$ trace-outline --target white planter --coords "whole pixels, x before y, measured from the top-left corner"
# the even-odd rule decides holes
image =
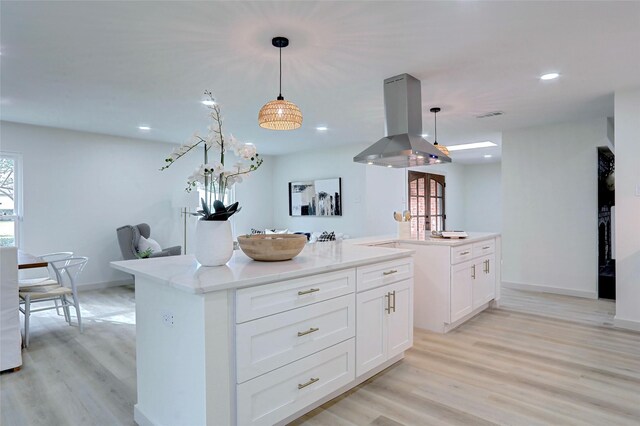
[[[220,266],[225,264],[229,261],[233,254],[233,242],[231,229],[231,225],[229,221],[210,221],[198,220],[196,225],[195,246],[195,257],[202,266]]]

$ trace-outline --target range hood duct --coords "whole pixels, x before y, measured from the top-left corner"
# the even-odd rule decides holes
[[[402,168],[420,166],[439,163],[451,162],[451,158],[444,154],[421,136],[422,130],[421,81],[406,73],[384,80],[385,132],[387,136],[381,139],[354,157],[354,162],[384,166]]]

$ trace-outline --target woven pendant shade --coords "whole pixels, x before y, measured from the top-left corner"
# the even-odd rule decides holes
[[[285,37],[280,36],[272,38],[272,45],[279,49],[280,65],[279,69],[280,89],[277,99],[266,103],[260,110],[258,116],[258,122],[260,127],[273,130],[294,130],[301,127],[303,119],[301,111],[296,104],[285,100],[282,94],[282,48],[289,46],[289,40]]]
[[[434,145],[437,149],[441,151],[444,155],[449,156],[449,151],[446,146],[441,145],[436,142],[435,141]]]
[[[263,128],[274,130],[292,130],[300,128],[302,124],[303,118],[302,114],[299,108],[293,103],[283,99],[276,99],[265,104],[259,111],[258,118],[259,126]]]

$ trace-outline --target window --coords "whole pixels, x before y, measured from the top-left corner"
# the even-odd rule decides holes
[[[409,210],[412,216],[411,223],[411,233],[412,237],[420,239],[430,234],[432,230],[439,231],[444,230],[446,217],[445,210],[445,176],[412,171],[408,171],[409,205]]]
[[[21,219],[21,205],[22,200],[21,185],[21,156],[18,154],[0,153],[0,246],[19,246],[19,230]]]

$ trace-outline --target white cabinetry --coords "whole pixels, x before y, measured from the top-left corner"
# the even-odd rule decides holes
[[[21,352],[21,344],[20,323],[18,307],[18,284],[17,251],[16,247],[0,247],[0,332],[0,371],[12,369],[20,367],[22,363]]]
[[[400,242],[400,248],[415,250],[414,324],[418,328],[444,333],[460,325],[477,313],[488,307],[491,302],[499,299],[501,245],[499,236],[492,236],[481,240],[464,243],[450,242],[453,245]]]
[[[237,425],[254,425],[258,424],[273,425],[310,404],[349,383],[354,380],[354,343],[352,339],[331,347],[242,384],[238,385],[237,398],[237,405],[238,409],[237,420]]]
[[[402,359],[412,342],[412,251],[352,246],[335,242],[310,246],[293,261],[268,263],[254,262],[238,251],[225,267],[198,267],[193,256],[176,256],[146,261],[125,261],[111,263],[119,269],[136,275],[136,315],[137,403],[134,408],[134,421],[140,425],[262,425],[285,424],[359,384]],[[381,358],[370,363],[366,373],[356,376],[357,344],[377,341]],[[362,296],[370,291],[379,293],[378,300],[368,304]],[[174,321],[169,325],[163,319],[170,312]]]
[[[411,347],[413,339],[413,303],[412,299],[413,285],[412,273],[413,265],[411,258],[370,267],[358,268],[358,280],[357,287],[359,292],[356,296],[357,310],[356,355],[356,376],[360,376]],[[361,281],[360,277],[370,278]]]
[[[481,257],[461,264],[451,266],[450,314],[450,318],[448,322],[453,323],[471,313],[476,309],[489,302],[495,298],[495,291],[496,281],[493,266],[495,262],[495,255]]]
[[[239,290],[236,294],[236,317],[237,413],[238,425],[271,425],[295,413],[311,403],[342,387],[355,379],[355,344],[356,322],[355,283],[356,271],[352,269]]]

